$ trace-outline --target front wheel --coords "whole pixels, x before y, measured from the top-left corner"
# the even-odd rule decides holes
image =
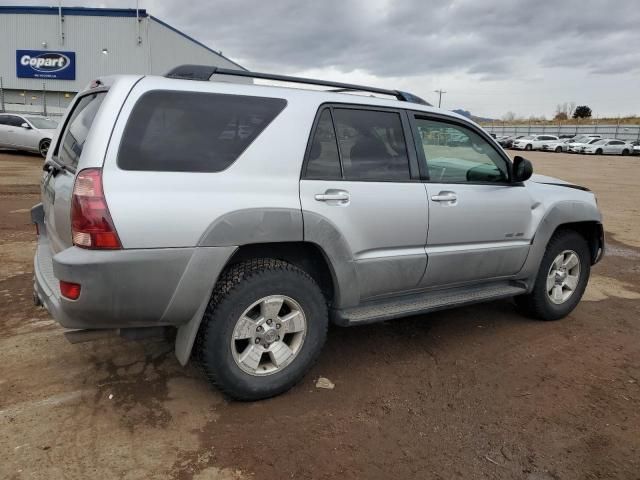
[[[525,147],[526,152],[527,151],[531,151],[532,150],[532,146],[531,144],[527,144]]]
[[[522,312],[529,316],[543,320],[556,320],[567,316],[577,305],[582,297],[589,278],[591,265],[588,245],[584,237],[576,232],[565,230],[556,233],[550,240],[540,265],[538,275],[531,293],[516,297],[516,304]]]
[[[562,152],[562,148],[560,147],[556,147],[555,151],[556,153],[560,153]]]
[[[42,157],[46,158],[50,146],[51,140],[49,139],[42,139],[39,145],[39,151]]]
[[[318,285],[306,272],[286,262],[273,259],[255,259],[231,266],[219,279],[204,317],[198,337],[198,347],[201,363],[210,381],[229,396],[239,400],[257,400],[270,397],[287,391],[300,380],[316,360],[325,341],[328,324],[327,304]]]
[[[602,149],[597,149],[595,153],[597,154],[595,155],[602,155],[603,152]]]

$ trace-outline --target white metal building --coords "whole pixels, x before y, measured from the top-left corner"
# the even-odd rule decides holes
[[[76,93],[98,76],[113,74],[163,74],[177,65],[190,63],[242,69],[244,68],[210,48],[149,14],[143,9],[122,9],[104,8],[0,6],[0,74],[2,90],[0,94],[0,111],[4,107],[6,111],[22,111],[43,112],[45,104],[49,115],[61,113]]]

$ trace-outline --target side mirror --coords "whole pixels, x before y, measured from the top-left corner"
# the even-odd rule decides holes
[[[21,124],[21,127],[25,129],[31,129],[30,125],[27,123],[25,122]]]
[[[513,164],[513,182],[522,182],[528,180],[532,176],[533,172],[533,167],[530,161],[520,156],[515,156]]]

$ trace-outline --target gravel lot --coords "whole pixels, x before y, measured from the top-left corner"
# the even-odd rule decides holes
[[[63,337],[62,330],[44,310],[35,308],[31,302],[34,229],[29,220],[29,208],[38,201],[38,182],[43,159],[0,151],[0,455],[0,479],[116,478],[137,479],[430,478],[639,479],[640,463],[640,157],[588,157],[563,154],[527,153],[536,171],[582,184],[597,192],[610,244],[606,259],[594,268],[586,297],[569,318],[548,324],[519,317],[510,302],[502,301],[353,329],[333,328],[319,363],[299,386],[279,398],[251,404],[230,402],[210,387],[195,367],[180,368],[169,344],[157,339],[138,343],[116,338],[71,346]],[[322,375],[335,383],[335,390],[315,389],[315,380]]]

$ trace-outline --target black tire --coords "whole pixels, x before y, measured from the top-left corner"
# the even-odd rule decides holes
[[[560,153],[562,152],[562,148],[560,147],[556,147],[555,151],[556,153]]]
[[[233,265],[223,272],[215,288],[201,325],[196,346],[200,362],[209,380],[223,392],[234,399],[245,401],[259,400],[277,395],[288,390],[301,380],[317,359],[325,341],[328,327],[327,303],[318,285],[306,272],[284,261],[266,258],[259,258]],[[270,295],[285,295],[296,301],[301,307],[306,318],[307,326],[305,338],[295,358],[281,370],[265,376],[256,376],[243,371],[233,357],[231,341],[236,323],[244,311],[256,301]]]
[[[626,156],[629,155],[629,151],[626,149],[625,148],[622,152],[622,156]]]
[[[532,146],[531,144],[527,144],[525,147],[526,152],[527,151],[531,151],[532,150]]]
[[[567,230],[561,230],[553,235],[548,244],[537,275],[533,289],[529,294],[522,295],[515,298],[516,304],[521,312],[530,317],[547,321],[561,319],[570,314],[580,301],[589,280],[591,263],[588,244],[584,237],[575,231]],[[549,299],[546,288],[547,275],[555,258],[565,250],[571,250],[577,254],[580,264],[580,274],[577,287],[564,303],[556,304]]]
[[[51,139],[44,138],[46,139],[41,140],[39,144],[39,152],[43,158],[46,158],[47,154],[49,148],[51,143]]]
[[[602,149],[597,149],[595,153],[597,154],[595,155],[602,155],[603,152]]]

